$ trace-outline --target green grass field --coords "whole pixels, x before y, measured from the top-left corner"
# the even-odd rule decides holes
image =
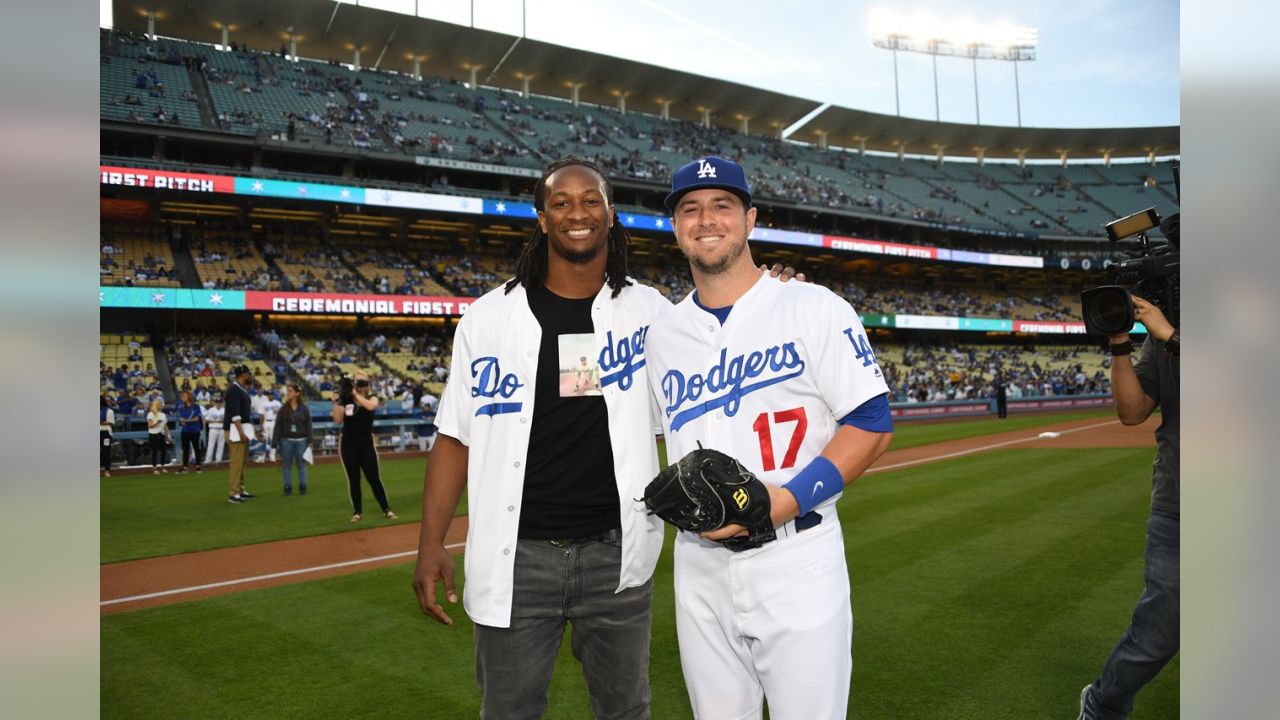
[[[1007,419],[981,418],[950,422],[918,421],[898,422],[895,427],[893,440],[890,449],[903,449],[933,443],[1037,427],[1050,424],[1090,418],[1115,419],[1115,411],[1109,407],[1097,410],[1058,413],[1011,415]]]
[[[1004,450],[864,477],[845,494],[840,509],[852,582],[855,625],[851,718],[1074,718],[1080,688],[1092,679],[1125,625],[1140,591],[1151,448],[1111,450]],[[420,615],[410,585],[412,564],[405,565],[101,618],[101,704],[103,718],[273,718],[363,717],[468,718],[478,714],[469,623],[460,607],[454,609],[455,627],[442,627]],[[655,576],[651,677],[654,719],[690,717],[674,638],[670,539]],[[550,718],[589,718],[584,684],[565,642],[551,691]],[[1177,718],[1179,673],[1177,659],[1139,697],[1134,720]]]
[[[399,516],[397,522],[382,519],[368,486],[364,485],[364,520],[356,526],[347,522],[352,512],[341,466],[330,463],[310,467],[308,496],[295,495],[283,498],[281,473],[278,467],[260,467],[251,463],[246,471],[246,486],[259,497],[243,506],[226,503],[226,469],[186,475],[119,475],[101,480],[101,533],[100,562],[105,563],[354,530],[399,522],[418,522],[421,516],[421,495],[425,459],[383,459],[381,469],[390,504]],[[1087,417],[1109,416],[1110,411],[1013,416],[1005,420],[987,419],[934,423],[899,423],[892,446],[893,450],[929,443],[985,435]],[[456,513],[466,513],[465,496]],[[665,446],[658,446],[665,464]]]

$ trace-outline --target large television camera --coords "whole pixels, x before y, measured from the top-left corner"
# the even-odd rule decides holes
[[[1177,326],[1180,307],[1180,216],[1177,212],[1162,220],[1153,207],[1104,225],[1109,241],[1117,243],[1136,237],[1136,246],[1125,251],[1129,258],[1111,265],[1113,284],[1090,289],[1081,293],[1083,319],[1089,333],[1107,336],[1128,332],[1134,325],[1134,310],[1131,295],[1138,295],[1159,308],[1172,325]],[[1148,234],[1157,228],[1165,242],[1154,243]],[[1179,186],[1178,167],[1174,165],[1175,185]]]
[[[354,382],[350,376],[344,375],[339,379],[338,386],[338,402],[343,405],[349,405],[354,403]]]

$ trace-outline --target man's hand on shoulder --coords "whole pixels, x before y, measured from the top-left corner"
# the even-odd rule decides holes
[[[759,268],[762,273],[768,272],[771,278],[779,278],[782,282],[786,282],[794,278],[801,282],[806,282],[806,277],[804,273],[797,273],[794,267],[788,266],[784,267],[781,263],[774,263],[771,267],[763,264]]]

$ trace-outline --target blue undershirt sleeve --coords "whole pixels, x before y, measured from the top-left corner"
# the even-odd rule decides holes
[[[892,420],[888,398],[888,394],[881,394],[865,402],[840,420],[840,424],[849,425],[868,432],[887,433],[893,430]]]

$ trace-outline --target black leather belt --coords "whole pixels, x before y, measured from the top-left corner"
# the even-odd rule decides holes
[[[595,534],[581,537],[567,538],[546,539],[545,542],[560,548],[565,548],[575,544],[580,544],[588,542],[618,542],[621,538],[621,528],[614,528]]]

